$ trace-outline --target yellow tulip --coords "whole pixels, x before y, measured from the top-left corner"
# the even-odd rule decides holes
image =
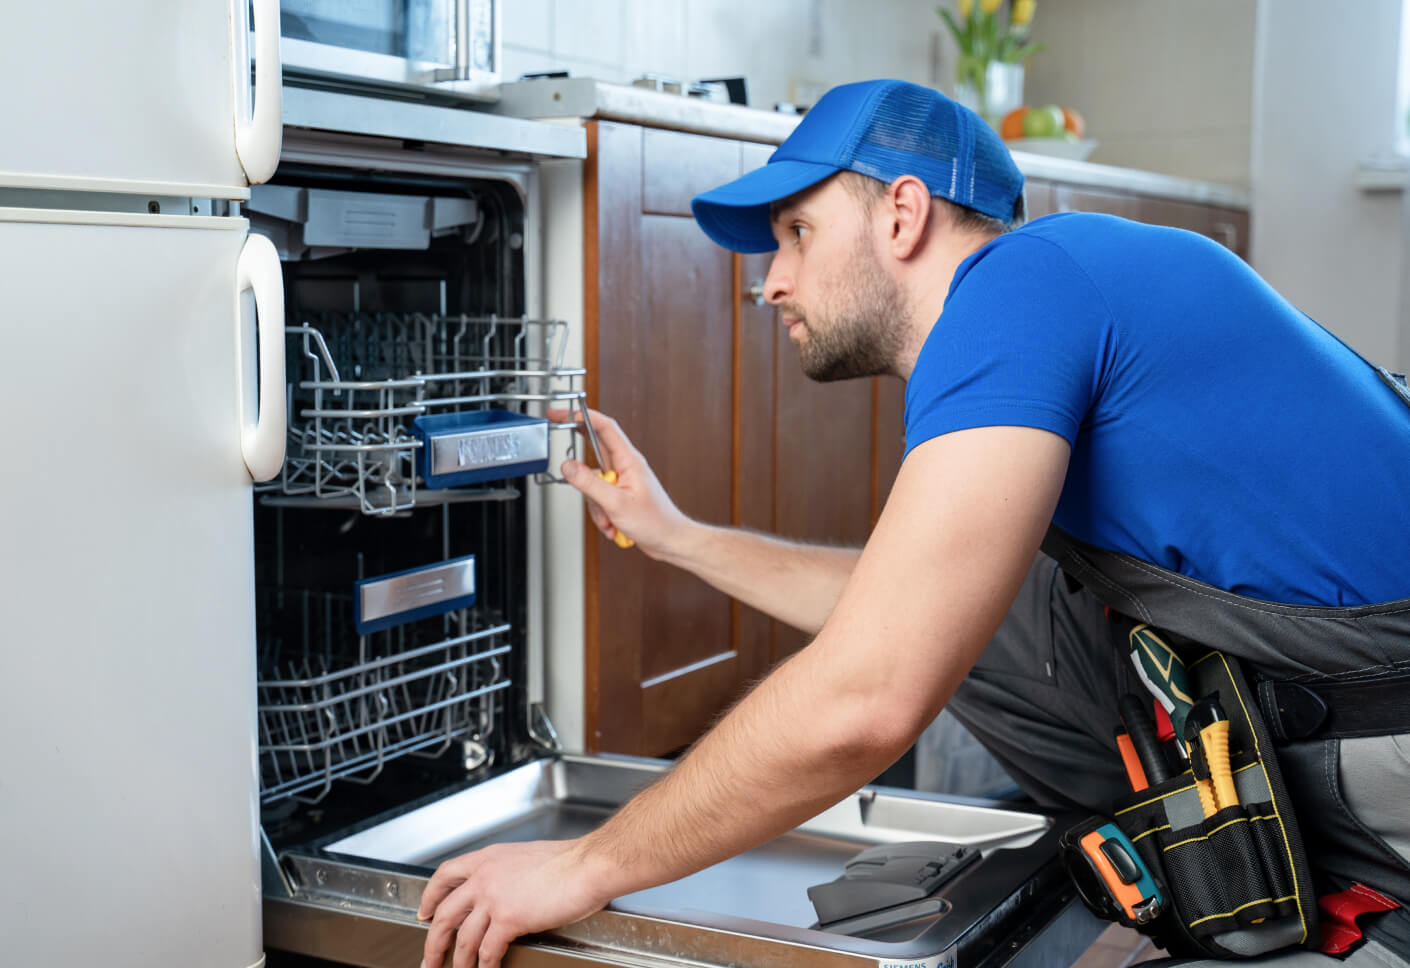
[[[960,19],[963,21],[968,21],[973,11],[973,0],[959,0],[959,7]]]
[[[1021,26],[1030,23],[1035,12],[1036,0],[1015,0],[1011,19],[1012,25]]]
[[[983,13],[987,15],[991,15],[995,13],[1002,4],[1002,0],[980,0],[980,7]]]

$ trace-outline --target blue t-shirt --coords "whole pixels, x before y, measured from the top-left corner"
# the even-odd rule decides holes
[[[1053,521],[1080,540],[1133,556],[1241,595],[1281,603],[1348,606],[1410,598],[1410,410],[1370,366],[1280,296],[1231,252],[1197,234],[1092,213],[1048,216],[994,240],[961,263],[906,387],[906,450],[943,433],[980,426],[1015,425],[1045,429],[1064,437],[1072,447],[1069,469]]]

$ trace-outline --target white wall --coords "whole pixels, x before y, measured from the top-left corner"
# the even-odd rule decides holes
[[[817,94],[838,83],[880,77],[892,77],[935,85],[939,60],[953,64],[940,32],[945,29],[932,4],[921,0],[506,0],[503,13],[504,77],[511,80],[526,72],[568,69],[574,75],[626,83],[647,72],[687,80],[735,76],[747,77],[750,106],[770,109],[778,102],[813,103]]]
[[[1359,0],[1355,3],[1329,4],[1321,0],[1258,0],[1252,158],[1252,264],[1282,294],[1374,362],[1404,370],[1407,363],[1401,316],[1404,238],[1401,192],[1368,194],[1355,186],[1359,161],[1387,151],[1396,136],[1397,83],[1402,0]]]
[[[1024,98],[1031,104],[1056,103],[1078,109],[1088,124],[1088,136],[1100,142],[1090,161],[1246,187],[1249,175],[1256,0],[1040,0],[1031,34],[1046,47],[1028,61]]]

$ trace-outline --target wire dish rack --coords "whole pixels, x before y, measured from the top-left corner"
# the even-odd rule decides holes
[[[316,803],[326,795],[337,778],[369,783],[390,760],[409,754],[437,757],[459,741],[465,749],[468,770],[489,761],[492,736],[503,716],[501,693],[513,684],[506,672],[512,626],[477,608],[466,608],[364,635],[355,632],[351,594],[263,589],[260,607],[284,612],[278,627],[303,630],[290,638],[273,634],[260,643],[258,688],[259,752],[262,800],[267,803],[290,797]]]
[[[357,508],[367,515],[392,515],[423,504],[513,496],[514,490],[503,487],[427,490],[418,474],[417,452],[424,446],[411,427],[418,416],[495,408],[525,415],[548,404],[571,410],[584,404],[583,369],[563,366],[570,331],[564,321],[495,316],[341,312],[314,314],[297,326],[285,327],[290,343],[288,350],[290,418],[286,458],[280,478],[261,489],[272,503],[305,503]],[[567,434],[567,455],[576,456],[576,433]],[[550,430],[572,431],[572,421],[550,423]],[[542,484],[561,480],[546,472],[536,476]]]

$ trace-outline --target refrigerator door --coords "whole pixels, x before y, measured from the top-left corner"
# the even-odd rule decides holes
[[[244,219],[0,209],[0,310],[6,323],[6,374],[0,385],[8,469],[0,515],[0,614],[4,616],[0,709],[0,837],[6,875],[0,882],[0,927],[6,964],[199,965],[242,968],[262,963],[257,825],[252,487],[242,448],[237,269],[248,226]]]
[[[278,159],[280,127],[277,0],[254,0],[256,91],[251,96],[248,64],[245,0],[136,0],[126,3],[84,0],[79,3],[6,5],[5,54],[0,60],[0,90],[6,91],[5,129],[0,139],[0,186],[224,198],[247,198],[249,184],[266,180]]]

